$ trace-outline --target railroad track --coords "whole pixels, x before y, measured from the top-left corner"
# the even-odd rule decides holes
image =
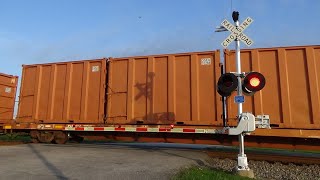
[[[316,154],[311,153],[283,152],[278,152],[266,151],[268,152],[262,151],[248,151],[250,152],[246,152],[249,162],[251,160],[259,161],[276,162],[280,162],[286,164],[292,163],[300,165],[309,165],[316,164],[320,165],[320,153],[314,153]],[[207,154],[211,157],[215,158],[219,158],[236,159],[238,152],[236,151],[228,151],[215,150],[211,151],[206,151]]]
[[[320,165],[320,151],[312,153],[313,152],[294,151],[284,150],[262,149],[248,148],[245,152],[249,160],[273,162],[280,162],[286,164],[293,163],[299,165],[310,165],[315,164]],[[228,146],[224,146],[198,145],[187,144],[165,143],[107,143],[112,145],[135,147],[151,148],[162,149],[183,149],[188,150],[186,149],[202,151],[207,153],[209,157],[219,158],[236,159],[238,151],[235,147]]]
[[[278,150],[258,150],[246,149],[246,154],[249,160],[272,162],[280,162],[286,164],[292,163],[300,165],[308,165],[315,164],[320,165],[320,152],[316,153],[304,152],[294,152]],[[106,143],[112,145],[136,147],[152,148],[163,149],[172,148],[183,149],[198,150],[203,151],[207,153],[209,157],[223,159],[231,159],[235,160],[237,156],[238,152],[237,148],[225,146],[210,146],[202,145],[180,144],[177,148],[175,143],[167,143],[162,144],[152,143],[133,143],[135,144],[127,143]],[[7,141],[9,142],[3,141],[5,142],[0,142],[0,145],[13,145],[27,143],[25,142],[14,142]],[[80,147],[82,143],[69,143],[65,146],[75,145]],[[88,143],[90,144],[101,145],[105,143],[93,143]],[[86,142],[82,145],[87,144]]]

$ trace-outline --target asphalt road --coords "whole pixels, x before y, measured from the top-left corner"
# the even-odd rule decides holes
[[[207,165],[208,155],[201,150],[207,148],[203,146],[166,144],[120,143],[106,144],[67,144],[63,145],[47,144],[26,144],[10,146],[0,146],[0,179],[43,179],[47,180],[52,179],[126,179],[168,179],[180,169],[192,165]]]

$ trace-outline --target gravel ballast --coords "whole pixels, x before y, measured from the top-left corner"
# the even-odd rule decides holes
[[[274,163],[263,161],[254,161],[252,160],[248,162],[249,166],[253,171],[256,179],[265,179],[288,180],[311,180],[320,179],[320,165],[304,165],[288,164],[284,164],[276,162]],[[211,158],[208,162],[212,168],[222,170],[229,172],[232,172],[234,168],[238,164],[236,160],[227,159]]]

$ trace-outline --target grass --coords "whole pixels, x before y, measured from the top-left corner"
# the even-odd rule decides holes
[[[24,134],[15,133],[11,134],[6,134],[0,135],[0,141],[11,142],[15,141],[22,142],[29,142],[31,141],[31,137],[27,134]]]
[[[313,153],[320,154],[320,151],[314,150],[304,150],[294,149],[296,150],[289,149],[271,148],[252,147],[251,147],[245,147],[245,152],[263,152],[261,151],[268,152],[285,152],[292,153],[290,152],[304,153]],[[238,146],[229,146],[228,149],[220,148],[222,149],[211,149],[209,150],[218,151],[222,151],[237,152],[238,150]]]
[[[297,149],[295,150],[285,149],[269,148],[262,148],[248,147],[244,148],[247,149],[245,150],[249,152],[254,151],[266,151],[266,152],[268,151],[273,152],[271,151],[286,152],[292,152],[307,153],[318,153],[319,155],[320,151],[312,150],[301,150]]]
[[[194,167],[187,168],[182,170],[171,179],[174,180],[218,180],[250,180],[250,178],[243,177],[236,175],[232,174],[222,171],[210,169],[206,167],[200,167],[192,166]]]

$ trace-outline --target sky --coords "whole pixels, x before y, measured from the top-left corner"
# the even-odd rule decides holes
[[[8,74],[21,76],[22,64],[29,64],[90,59],[105,57],[119,57],[141,55],[213,50],[222,49],[221,42],[228,36],[230,32],[214,32],[216,27],[225,19],[232,22],[232,10],[240,11],[240,23],[248,16],[255,21],[243,32],[255,42],[250,48],[258,48],[303,45],[320,45],[319,31],[320,27],[320,0],[160,0],[51,0],[0,0],[0,72]],[[234,49],[234,45],[230,45],[228,49]],[[247,48],[243,43],[240,48]]]

